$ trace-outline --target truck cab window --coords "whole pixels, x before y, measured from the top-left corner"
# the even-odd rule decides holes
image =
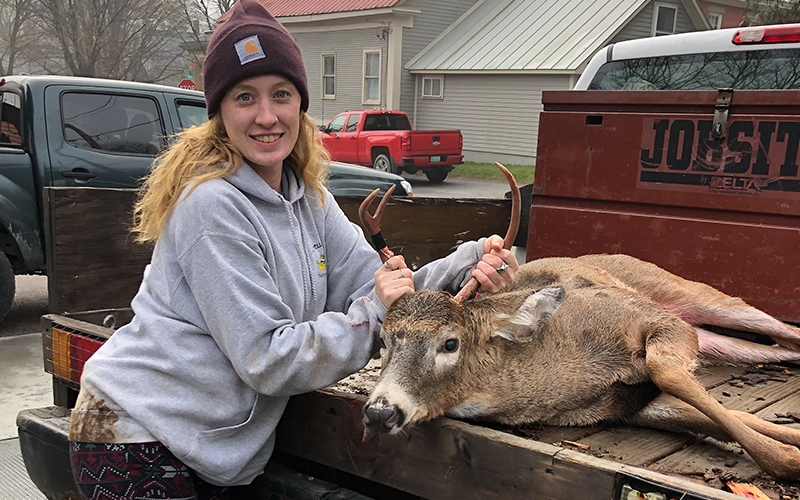
[[[205,105],[185,102],[177,102],[177,108],[181,130],[195,126],[200,126],[208,121]]]
[[[118,153],[155,156],[164,145],[164,130],[156,102],[148,98],[107,94],[70,92],[62,95],[62,125],[66,142],[77,148],[99,150]]]
[[[365,131],[378,130],[410,130],[411,128],[409,121],[406,115],[402,114],[396,114],[383,113],[379,114],[368,114],[365,118],[363,130]]]
[[[346,127],[346,132],[354,132],[357,130],[357,126],[359,121],[360,114],[351,114],[348,119]]]
[[[2,107],[0,110],[0,145],[5,146],[22,146],[21,129],[21,100],[19,95],[9,92],[4,92],[1,97]]]
[[[715,90],[721,88],[729,88],[750,90],[769,89],[800,89],[800,49],[780,49],[776,50],[755,50],[736,52],[721,52],[664,56],[614,61],[606,64],[600,68],[589,86],[590,90]]]
[[[330,123],[327,130],[330,133],[339,133],[343,131],[346,115],[342,115],[333,119]]]

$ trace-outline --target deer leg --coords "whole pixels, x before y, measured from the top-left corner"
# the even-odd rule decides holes
[[[764,345],[742,339],[717,334],[698,327],[694,327],[698,337],[700,358],[701,363],[710,359],[737,364],[773,363],[788,362],[800,362],[800,352],[776,345]]]
[[[692,325],[714,325],[735,330],[739,330],[758,333],[769,337],[782,346],[789,349],[800,351],[800,328],[784,323],[756,308],[749,305],[739,298],[729,296],[705,284],[681,279],[681,291],[679,297],[672,297],[666,302],[656,299],[669,311]]]
[[[800,476],[800,449],[780,442],[756,431],[744,423],[732,412],[726,409],[712,397],[693,375],[691,369],[697,358],[698,345],[694,328],[678,319],[662,317],[657,323],[653,324],[646,333],[645,344],[647,369],[652,380],[662,391],[681,400],[694,407],[720,427],[726,434],[739,443],[764,470],[776,478],[795,478]]]
[[[731,436],[709,418],[694,407],[672,396],[662,393],[636,414],[625,419],[627,424],[645,427],[651,427],[678,433],[687,432],[702,435],[707,435],[721,441],[732,441]],[[759,433],[786,444],[800,447],[800,430],[790,427],[774,424],[749,413],[733,410],[729,410],[736,418],[749,427]]]

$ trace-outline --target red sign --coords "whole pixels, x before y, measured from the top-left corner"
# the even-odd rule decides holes
[[[179,88],[191,90],[197,90],[196,84],[191,80],[187,79],[183,79],[178,85]]]

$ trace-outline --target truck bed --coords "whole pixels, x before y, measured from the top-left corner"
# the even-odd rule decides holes
[[[754,483],[774,498],[800,499],[800,483],[774,480],[763,472],[738,445],[669,432],[618,425],[567,428],[551,427],[504,428],[440,418],[397,436],[380,435],[363,444],[360,408],[378,378],[379,362],[373,361],[366,369],[322,391],[293,399],[279,430],[278,449],[431,499],[490,497],[505,498],[600,499],[616,498],[622,483],[638,484],[639,491],[647,491],[646,484],[656,485],[689,498],[741,498],[720,490],[726,481]],[[755,368],[714,366],[700,369],[697,377],[724,406],[800,428],[800,423],[783,416],[800,408],[800,379],[794,367],[775,365]]]
[[[362,371],[326,389],[292,398],[278,429],[275,461],[364,496],[385,499],[549,498],[554,500],[628,498],[625,488],[642,492],[659,491],[676,500],[742,498],[710,486],[732,479],[757,484],[778,500],[800,500],[800,482],[772,482],[739,447],[683,435],[617,425],[576,428],[529,427],[509,429],[441,417],[395,436],[381,435],[362,443],[361,409],[379,373],[378,361],[374,361]],[[126,224],[133,193],[122,190],[69,189],[48,189],[45,198],[51,207],[47,230],[53,249],[51,275],[70,278],[51,281],[51,307],[54,312],[126,307],[138,287],[143,268],[149,257],[147,250],[130,251]],[[383,231],[392,250],[403,253],[413,268],[447,253],[456,242],[505,231],[510,203],[506,200],[413,200],[396,200],[386,209]],[[751,369],[735,367],[704,368],[698,377],[724,406],[783,421],[790,419],[777,416],[800,410],[800,379],[796,367],[786,366]],[[64,396],[61,408],[21,412],[18,421],[22,451],[32,478],[43,449],[49,454],[65,449],[69,398]],[[102,224],[90,224],[97,211],[83,208],[91,199],[106,206]],[[338,200],[348,216],[354,219],[359,198]],[[110,239],[117,251],[92,252]],[[97,283],[116,279],[113,295]],[[76,221],[82,221],[80,239],[74,236]],[[81,290],[96,290],[102,293],[77,293]],[[123,252],[127,259],[120,261],[117,252]]]

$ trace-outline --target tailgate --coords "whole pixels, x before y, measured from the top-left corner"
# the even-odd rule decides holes
[[[461,155],[460,132],[456,130],[442,130],[440,131],[411,131],[411,143],[412,145],[410,153],[412,156],[447,155]]]
[[[797,160],[800,131],[800,91],[738,91],[734,92],[728,109],[721,107],[717,117],[726,136],[719,140],[712,136],[718,93],[713,91],[551,91],[543,94],[544,110],[540,119],[536,175],[529,230],[528,259],[550,256],[574,256],[592,253],[626,253],[656,264],[683,277],[711,285],[787,321],[800,322],[800,271],[795,253],[800,246],[800,183]]]

